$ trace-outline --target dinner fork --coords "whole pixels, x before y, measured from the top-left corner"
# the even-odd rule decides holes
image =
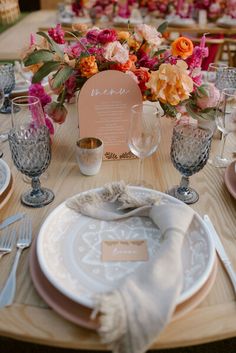
[[[11,305],[14,299],[16,288],[16,273],[19,260],[22,250],[30,246],[32,239],[32,223],[30,218],[26,216],[25,216],[20,225],[19,230],[19,234],[16,246],[17,246],[17,251],[15,259],[13,264],[12,269],[2,291],[0,293],[0,308],[10,305]]]
[[[12,250],[15,243],[16,238],[16,234],[15,230],[10,231],[12,230],[6,228],[2,236],[0,236],[0,259],[6,254],[10,253]]]

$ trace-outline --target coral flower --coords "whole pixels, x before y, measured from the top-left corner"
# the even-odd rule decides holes
[[[171,48],[171,52],[173,56],[179,56],[183,59],[185,59],[192,55],[193,51],[193,45],[192,41],[188,38],[184,37],[179,37],[172,43]]]
[[[143,92],[147,89],[146,84],[148,81],[150,77],[150,73],[149,73],[147,68],[138,68],[140,69],[136,69],[133,71],[136,76],[138,80],[138,84],[140,88],[141,92]]]
[[[181,102],[189,98],[190,95],[193,90],[193,80],[189,77],[187,69],[187,65],[183,60],[179,60],[176,65],[166,64],[161,64],[159,70],[151,73],[149,81],[146,84],[147,88],[150,88],[154,99],[159,100],[163,103],[168,103],[174,106],[178,105]]]
[[[90,57],[85,57],[81,58],[80,62],[79,63],[79,67],[81,74],[81,76],[88,78],[92,76],[98,72],[98,68],[95,56],[88,56]]]
[[[131,71],[135,69],[135,62],[137,61],[137,57],[134,55],[129,55],[129,58],[126,63],[122,64],[116,64],[112,67],[113,69],[125,72],[131,70]]]

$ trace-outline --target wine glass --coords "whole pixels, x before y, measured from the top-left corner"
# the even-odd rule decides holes
[[[4,95],[4,91],[1,87],[0,85],[0,108],[1,108],[4,102],[4,97],[5,99]]]
[[[19,171],[32,179],[32,189],[21,195],[21,202],[25,205],[32,207],[41,207],[47,205],[54,199],[54,195],[51,190],[41,187],[39,179],[40,175],[48,168],[51,158],[51,144],[49,131],[45,124],[44,114],[39,100],[37,97],[29,96],[24,97],[17,97],[12,100],[12,129],[10,130],[8,138],[13,161],[16,167]]]
[[[139,175],[142,182],[143,175],[143,159],[153,154],[157,149],[160,142],[161,135],[160,118],[160,114],[155,106],[149,103],[143,103],[136,105],[132,106],[131,111],[130,123],[129,127],[128,136],[128,145],[132,153],[136,156],[140,158],[139,165]]]
[[[216,167],[226,167],[233,161],[224,156],[224,149],[227,136],[231,132],[236,131],[236,88],[225,88],[222,92],[220,102],[217,110],[216,117],[216,123],[217,127],[222,133],[222,137],[220,145],[220,153],[213,159],[212,164]]]
[[[5,114],[10,114],[11,112],[11,103],[9,98],[10,94],[11,93],[15,86],[15,82],[14,65],[12,64],[2,64],[4,65],[0,65],[0,85],[4,91],[5,97],[4,103],[1,109],[0,108],[0,113]]]
[[[218,89],[218,83],[221,70],[222,71],[228,67],[227,64],[221,63],[210,63],[208,67],[207,74],[207,80],[209,83],[213,83]]]
[[[227,67],[224,67],[219,70],[218,69],[217,76],[216,86],[221,92],[226,88],[236,88],[236,69],[235,67],[231,67],[225,66]]]
[[[202,129],[190,124],[179,124],[174,127],[173,132],[171,148],[171,159],[174,166],[182,175],[181,181],[179,186],[174,187],[167,191],[167,193],[184,202],[187,204],[195,203],[199,198],[198,193],[193,189],[189,187],[189,177],[202,169],[208,160],[211,143],[212,133],[211,129]]]

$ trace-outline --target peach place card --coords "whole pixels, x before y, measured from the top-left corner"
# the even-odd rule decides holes
[[[102,250],[101,257],[103,262],[122,261],[148,261],[148,252],[146,240],[103,240],[102,243]]]
[[[136,82],[130,76],[119,71],[111,70],[107,70],[99,73],[91,77],[83,86],[80,92],[78,100],[79,124],[79,130],[80,138],[93,136],[101,139],[104,144],[104,159],[110,160],[135,158],[129,149],[127,142],[127,136],[132,105],[142,104],[142,94]]]

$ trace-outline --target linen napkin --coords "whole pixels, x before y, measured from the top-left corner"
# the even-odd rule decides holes
[[[183,275],[181,256],[181,251],[184,237],[194,217],[194,212],[189,206],[162,203],[161,199],[155,196],[138,198],[132,194],[123,182],[107,184],[100,192],[93,192],[72,198],[67,201],[67,206],[85,215],[104,220],[115,220],[133,216],[149,216],[160,230],[162,235],[162,243],[155,257],[142,265],[136,271],[125,278],[120,287],[111,292],[98,295],[97,300],[96,310],[100,315],[100,324],[99,333],[103,342],[109,345],[114,353],[144,353],[155,340],[170,320],[174,311],[176,303],[182,289]],[[118,208],[112,211],[106,207],[107,202],[121,204]],[[125,208],[129,211],[124,212]]]

